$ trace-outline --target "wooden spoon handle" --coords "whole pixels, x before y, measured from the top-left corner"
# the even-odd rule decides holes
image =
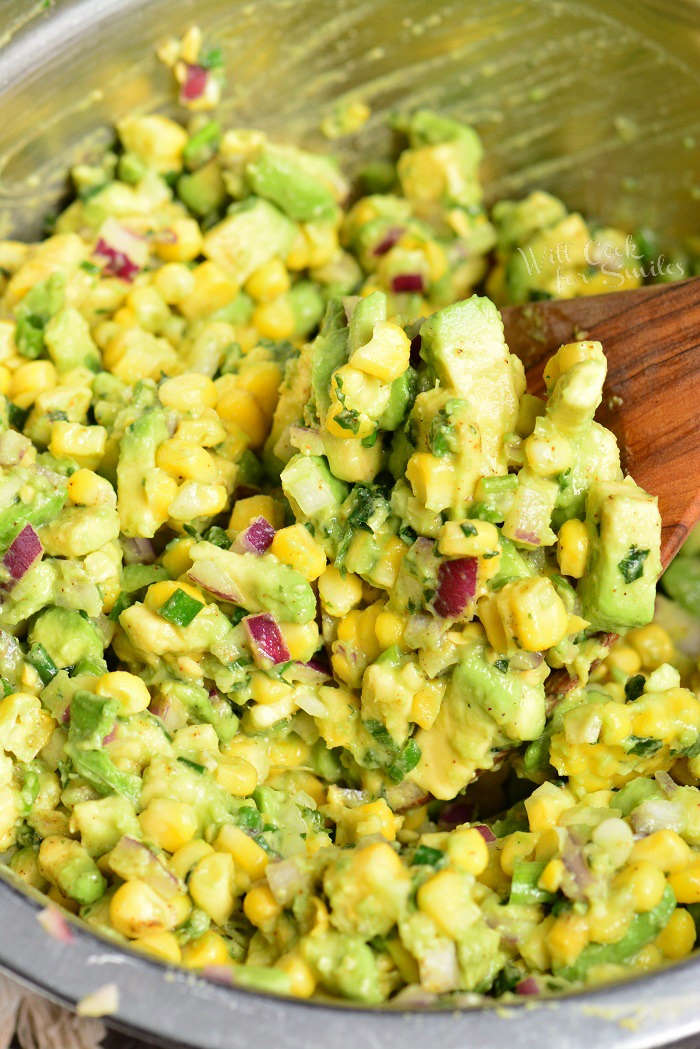
[[[623,467],[644,489],[658,496],[662,522],[662,564],[668,564],[700,516],[700,302],[700,278],[671,284],[651,286],[632,291],[564,301],[539,302],[523,307],[508,307],[502,313],[509,348],[524,359],[531,393],[543,392],[542,370],[545,361],[562,343],[582,338],[600,339],[608,359],[608,377],[597,419],[616,433],[621,450]]]

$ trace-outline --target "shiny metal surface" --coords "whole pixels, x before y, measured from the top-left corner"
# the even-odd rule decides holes
[[[110,141],[110,123],[132,109],[172,108],[170,78],[153,57],[153,45],[196,20],[225,51],[230,80],[224,116],[230,123],[260,126],[282,138],[328,148],[317,128],[336,98],[358,96],[372,105],[372,117],[361,133],[346,144],[344,159],[352,169],[360,157],[382,155],[390,143],[383,117],[398,106],[432,105],[476,123],[486,145],[485,179],[490,199],[544,186],[595,218],[631,228],[646,223],[671,241],[700,227],[700,1],[689,0],[400,0],[77,0],[0,0],[0,234],[39,235],[42,219],[65,192],[67,167]],[[700,958],[625,984],[556,1000],[434,1013],[379,1011],[287,1001],[220,987],[127,952],[79,927],[68,945],[48,937],[35,918],[40,904],[0,879],[0,965],[67,1005],[111,981],[119,987],[118,1023],[147,1036],[202,1049],[335,1049],[356,1043],[375,1049],[397,1045],[404,1049],[487,1047],[582,1049],[644,1049],[700,1033]]]

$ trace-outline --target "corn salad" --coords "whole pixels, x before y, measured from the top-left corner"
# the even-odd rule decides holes
[[[0,854],[14,875],[120,943],[188,970],[226,969],[239,984],[308,999],[317,993],[373,1004],[411,996],[533,994],[603,981],[684,957],[693,950],[700,911],[700,653],[697,542],[669,572],[658,600],[660,521],[655,499],[622,473],[615,436],[594,421],[607,370],[603,346],[583,339],[560,347],[545,369],[546,400],[526,394],[523,365],[508,352],[496,303],[594,293],[641,282],[626,232],[591,227],[546,192],[486,208],[478,170],[483,148],[474,129],[426,110],[396,118],[404,147],[394,162],[368,167],[356,194],[332,158],[272,142],[261,131],[223,128],[212,114],[224,86],[220,57],[195,28],[159,52],[177,80],[186,125],[157,114],[122,119],[115,148],[72,171],[75,195],[40,243],[0,242],[0,572]],[[370,114],[359,101],[325,125],[329,137],[356,131]],[[553,265],[552,245],[567,243],[566,267]]]

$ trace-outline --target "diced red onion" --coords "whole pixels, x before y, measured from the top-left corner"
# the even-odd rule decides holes
[[[19,463],[27,452],[32,446],[32,442],[22,434],[13,429],[9,429],[0,434],[0,465],[6,467],[10,467]]]
[[[474,814],[474,808],[473,804],[462,797],[456,799],[444,807],[440,813],[439,822],[446,825],[455,826],[470,822]]]
[[[37,533],[31,525],[27,524],[17,535],[7,550],[3,558],[3,564],[8,571],[13,582],[20,580],[33,564],[42,556],[43,548]]]
[[[534,652],[519,650],[510,657],[509,664],[511,669],[515,670],[524,671],[535,669],[543,663],[543,652]]]
[[[540,988],[537,981],[534,977],[530,976],[522,980],[517,984],[515,989],[517,994],[525,996],[528,995],[536,995],[540,993]]]
[[[308,878],[293,857],[273,863],[268,864],[265,874],[270,890],[275,899],[281,906],[285,907],[292,903],[296,896],[304,890]]]
[[[295,680],[306,683],[319,683],[330,679],[332,675],[328,667],[321,661],[316,658],[304,663],[298,661],[294,663],[293,672]]]
[[[431,1008],[437,1001],[436,995],[426,990],[418,984],[410,984],[403,987],[392,999],[392,1005],[395,1006],[399,1005],[410,1009],[425,1008]]]
[[[181,86],[180,93],[180,99],[183,101],[193,101],[201,97],[205,92],[207,88],[208,80],[210,74],[208,69],[198,64],[188,64],[185,79]]]
[[[128,872],[134,870],[144,880],[162,897],[167,900],[172,899],[181,892],[183,887],[179,879],[169,871],[156,855],[145,845],[136,839],[128,836],[122,836],[110,855],[110,865],[113,871],[121,877],[133,876]],[[123,859],[124,863],[119,862]]]
[[[136,274],[147,264],[149,253],[149,245],[146,239],[132,232],[115,219],[111,217],[104,221],[99,231],[97,242],[93,254],[106,261],[102,265],[103,275],[112,276],[131,282]]]
[[[391,283],[392,291],[397,293],[408,292],[423,292],[424,288],[424,279],[421,273],[408,273],[406,274],[400,274],[393,277]]]
[[[375,256],[382,256],[398,243],[404,232],[404,227],[390,227],[379,242],[374,248],[372,254]]]
[[[74,934],[68,922],[61,912],[56,908],[50,905],[38,912],[37,919],[42,928],[51,936],[57,940],[65,944],[71,943],[74,939]]]
[[[171,700],[162,694],[160,694],[153,698],[149,706],[149,711],[162,722],[164,728],[171,733],[178,730],[182,725],[182,721],[181,712],[177,710]]]
[[[102,741],[102,745],[105,746],[112,742],[116,738],[117,732],[116,726],[106,735],[105,735]]]
[[[456,989],[459,985],[460,977],[456,947],[453,941],[445,939],[439,942],[437,946],[430,948],[423,953],[419,963],[421,983],[427,985],[438,994]]]
[[[390,785],[386,789],[386,800],[393,812],[401,813],[409,811],[429,802],[431,796],[422,788],[412,780],[406,778],[399,783]]]
[[[565,719],[564,730],[567,743],[574,744],[594,744],[598,742],[603,723],[601,715],[596,713],[589,713],[588,717],[582,717],[575,719]]]
[[[678,785],[673,779],[667,771],[659,770],[654,773],[655,779],[667,797],[671,797],[678,789]]]
[[[260,665],[265,665],[271,662],[275,664],[286,662],[290,660],[290,654],[279,627],[273,616],[268,613],[262,613],[245,617],[243,621],[250,643],[255,662]]]
[[[328,715],[328,709],[319,697],[315,688],[307,688],[302,685],[294,689],[294,701],[297,706],[311,716],[318,718],[326,718]]]
[[[477,578],[477,558],[467,557],[442,562],[438,569],[438,579],[437,594],[434,601],[434,608],[437,615],[444,618],[455,618],[461,615],[475,595]]]
[[[233,549],[240,552],[248,552],[258,554],[262,554],[268,549],[272,542],[276,531],[264,516],[258,516],[236,538]]]
[[[195,561],[192,567],[187,574],[190,580],[208,591],[220,600],[235,604],[241,604],[241,595],[230,577],[213,561],[205,559]]]
[[[682,808],[672,801],[660,799],[651,799],[642,803],[633,810],[630,816],[630,823],[634,831],[641,836],[646,836],[658,830],[667,829],[678,831],[683,829],[685,822],[685,817]]]
[[[306,454],[315,455],[319,456],[324,454],[324,443],[319,431],[311,428],[298,426],[292,426],[289,430],[289,443],[300,451]]]
[[[207,965],[201,971],[201,976],[206,979],[212,982],[232,987],[234,982],[232,969],[224,965]]]
[[[150,539],[141,537],[124,537],[121,541],[125,563],[130,565],[133,564],[153,564],[157,559],[155,547]]]
[[[492,830],[486,825],[481,824],[473,826],[481,835],[487,844],[489,844],[496,841],[496,836]]]
[[[537,534],[530,530],[516,529],[514,533],[515,539],[534,546],[539,546],[541,541]]]
[[[564,866],[571,875],[580,895],[576,897],[581,899],[593,880],[591,872],[586,862],[582,847],[576,835],[568,831],[561,855]]]

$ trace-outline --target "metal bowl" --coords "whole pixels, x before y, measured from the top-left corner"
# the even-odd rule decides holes
[[[2,0],[0,7],[0,236],[39,236],[44,219],[65,195],[67,167],[109,143],[113,121],[131,110],[172,109],[171,79],[153,57],[154,44],[195,21],[224,48],[230,78],[223,119],[266,129],[277,137],[327,149],[318,125],[339,98],[362,98],[372,106],[372,119],[345,147],[343,159],[351,171],[361,158],[383,155],[391,144],[384,117],[393,108],[429,105],[473,122],[482,134],[488,159],[484,175],[490,199],[546,187],[595,219],[633,229],[643,224],[659,231],[669,244],[700,226],[700,0],[587,0],[355,0],[53,0]],[[643,1049],[700,1033],[700,960],[695,959],[600,990],[503,1006],[466,1001],[463,1010],[374,1009],[292,1001],[214,984],[125,950],[76,922],[69,944],[48,936],[35,917],[43,904],[9,876],[0,880],[0,966],[69,1007],[106,982],[118,985],[120,1003],[111,1022],[155,1040],[203,1049],[337,1049],[355,1042],[377,1049],[399,1043],[403,1049],[462,1049],[466,1044],[521,1049],[556,1043],[559,1049]]]

